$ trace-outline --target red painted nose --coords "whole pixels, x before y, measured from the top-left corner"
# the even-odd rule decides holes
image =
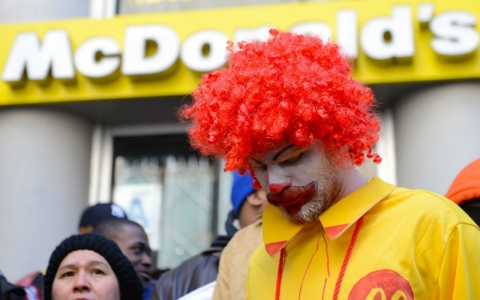
[[[279,193],[280,193],[286,188],[290,186],[291,186],[291,182],[283,182],[285,183],[275,184],[270,184],[269,187],[270,192],[274,194]]]

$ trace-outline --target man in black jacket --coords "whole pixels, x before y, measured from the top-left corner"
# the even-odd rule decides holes
[[[227,235],[218,235],[212,243],[210,248],[197,255],[192,257],[184,262],[179,266],[163,274],[156,283],[155,290],[150,300],[176,300],[185,295],[199,288],[215,281],[217,277],[220,258],[222,251],[233,236],[239,229],[256,222],[267,202],[264,190],[255,190],[252,185],[253,180],[250,175],[241,175],[234,172],[231,196],[233,209],[229,214],[225,226]]]

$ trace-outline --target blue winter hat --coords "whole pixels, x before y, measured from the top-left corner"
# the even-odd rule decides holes
[[[240,209],[247,197],[254,193],[256,191],[253,187],[253,180],[248,172],[244,175],[240,175],[236,170],[233,174],[233,181],[231,195],[231,199],[234,213],[235,217],[238,217]]]

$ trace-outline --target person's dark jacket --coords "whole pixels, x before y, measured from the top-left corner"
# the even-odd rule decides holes
[[[23,287],[21,286],[15,285],[7,281],[7,280],[1,271],[0,272],[0,299],[21,300],[26,299],[25,295],[26,293]]]
[[[221,254],[226,245],[237,231],[237,228],[233,225],[234,215],[232,210],[228,216],[225,226],[227,233],[225,236],[217,236],[212,243],[210,248],[195,256],[185,261],[177,267],[161,275],[156,284],[150,300],[175,300],[207,284],[216,280],[218,272],[218,268]]]

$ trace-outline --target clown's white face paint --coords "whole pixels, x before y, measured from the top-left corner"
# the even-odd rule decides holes
[[[332,157],[326,153],[322,141],[314,140],[308,148],[298,148],[291,144],[283,144],[265,153],[257,155],[251,155],[248,160],[253,167],[255,175],[267,194],[268,201],[279,208],[288,219],[296,223],[317,222],[320,214],[342,197],[345,190],[343,184],[343,170],[338,167]]]

